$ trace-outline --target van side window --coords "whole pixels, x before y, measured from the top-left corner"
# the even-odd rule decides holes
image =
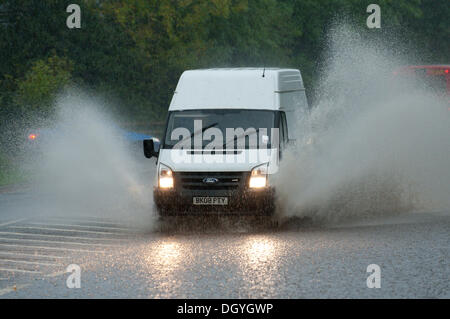
[[[280,127],[281,132],[280,133],[282,138],[282,142],[284,146],[288,141],[288,130],[287,126],[286,115],[284,112],[280,112],[281,116]]]
[[[282,112],[280,112],[279,121],[279,126],[278,124],[279,131],[278,129],[279,141],[279,150],[281,156],[281,150],[284,149],[284,131],[283,127]]]
[[[287,129],[286,116],[284,112],[280,112],[279,123],[279,156],[280,160],[282,157],[282,153],[285,147],[288,140]]]

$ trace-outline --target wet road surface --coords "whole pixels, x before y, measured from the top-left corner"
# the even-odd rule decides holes
[[[35,197],[27,192],[0,193],[0,298],[261,298],[417,298],[450,298],[449,276],[450,212],[421,212],[335,225],[311,225],[292,219],[277,227],[261,225],[252,221],[206,218],[169,221],[163,224],[141,217],[138,223],[118,218],[85,216],[81,213],[77,216],[54,215],[50,212],[33,213]],[[366,282],[368,276],[367,267],[372,263],[381,267],[381,288],[368,288]],[[70,274],[65,271],[71,263],[81,267],[80,288],[68,288],[66,281]]]

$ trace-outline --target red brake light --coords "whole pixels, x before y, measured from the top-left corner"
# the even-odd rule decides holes
[[[444,73],[445,72],[447,75],[449,73],[449,69],[445,69]]]
[[[35,140],[37,136],[36,134],[29,134],[28,137],[29,140]]]

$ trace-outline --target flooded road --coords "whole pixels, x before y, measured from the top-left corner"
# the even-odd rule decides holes
[[[308,225],[301,221],[292,219],[276,227],[225,227],[218,225],[208,226],[200,216],[197,224],[205,223],[203,228],[189,231],[189,225],[179,226],[186,222],[178,221],[176,226],[164,229],[157,227],[148,218],[148,226],[131,224],[126,221],[112,218],[84,216],[70,217],[52,216],[41,211],[39,215],[33,215],[34,194],[12,192],[0,194],[0,298],[271,298],[376,298],[407,297],[442,298],[450,296],[449,274],[450,212],[420,212],[342,224],[327,225]],[[369,274],[366,267],[371,264],[378,264],[381,270],[381,289],[369,289],[366,282]],[[81,267],[80,288],[68,288],[66,268],[73,263]]]

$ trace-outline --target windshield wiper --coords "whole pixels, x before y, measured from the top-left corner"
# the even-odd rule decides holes
[[[200,130],[198,130],[194,132],[189,136],[191,137],[187,137],[181,140],[179,143],[186,141],[188,138],[191,139],[195,136],[201,133],[202,133],[208,129],[213,127],[219,124],[216,122],[204,127]]]

